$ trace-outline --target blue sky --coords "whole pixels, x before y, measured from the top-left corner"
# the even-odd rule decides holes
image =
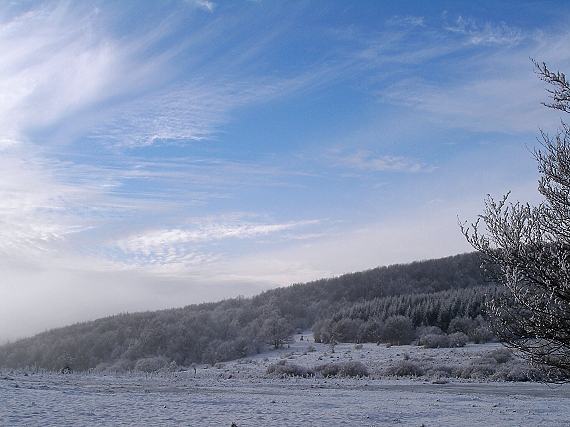
[[[498,197],[512,190],[512,198],[537,203],[537,168],[530,152],[542,130],[553,134],[560,125],[561,115],[540,105],[548,100],[544,83],[537,78],[530,57],[561,71],[570,71],[570,6],[566,1],[333,2],[311,1],[208,1],[204,0],[88,1],[11,1],[0,6],[0,342],[71,323],[128,311],[159,309],[258,293],[270,288],[392,264],[439,257],[470,251],[456,222],[475,220],[488,193]]]

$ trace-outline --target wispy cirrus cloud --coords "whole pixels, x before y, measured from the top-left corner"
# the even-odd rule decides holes
[[[199,250],[201,245],[229,239],[253,239],[262,238],[272,235],[281,235],[281,238],[289,239],[295,237],[281,234],[305,227],[318,224],[320,221],[300,221],[284,223],[255,223],[235,220],[230,222],[206,221],[187,228],[153,229],[141,234],[134,235],[116,242],[116,246],[127,256],[126,263],[134,261],[150,265],[168,263],[194,265],[219,259],[219,255],[213,256],[203,249]]]
[[[358,150],[351,154],[345,154],[336,149],[330,150],[326,158],[329,163],[336,167],[365,171],[380,172],[424,173],[435,171],[435,166],[419,162],[411,158],[400,156],[379,155],[367,150]]]
[[[194,78],[173,84],[179,54],[200,56],[204,49],[202,32],[210,31],[213,38],[224,38],[218,31],[200,28],[167,50],[157,50],[156,45],[178,31],[183,23],[175,20],[167,25],[148,26],[148,31],[123,40],[113,33],[109,16],[95,7],[89,8],[63,2],[54,2],[17,14],[0,25],[0,147],[30,139],[30,133],[48,129],[56,131],[61,144],[62,137],[70,139],[88,135],[117,146],[147,145],[161,140],[201,140],[212,137],[231,109],[278,89],[280,85],[273,81],[261,86],[253,79],[225,78],[212,74],[212,69],[224,74],[214,63],[207,67],[203,59],[195,63]],[[212,11],[216,4],[208,1],[192,1],[193,6]]]
[[[185,49],[190,49],[187,55],[199,54],[204,48],[199,29],[167,50],[157,50],[155,46],[181,28],[177,20],[124,39],[111,32],[108,12],[89,4],[54,1],[11,14],[0,23],[0,198],[0,236],[2,248],[35,248],[42,250],[66,247],[70,236],[80,231],[98,227],[108,230],[117,226],[116,222],[134,213],[158,212],[152,201],[170,199],[170,205],[161,204],[162,214],[181,207],[175,200],[183,195],[199,203],[211,198],[226,197],[227,188],[247,181],[246,175],[269,176],[275,172],[240,163],[202,159],[138,163],[123,152],[98,151],[91,163],[80,145],[102,143],[101,147],[133,147],[161,142],[214,139],[220,124],[227,120],[229,111],[239,106],[296,90],[312,81],[308,74],[299,78],[257,78],[231,75],[236,71],[211,64],[193,73],[195,77],[172,84],[177,55]],[[216,4],[206,1],[197,1],[192,4],[212,12]],[[64,161],[57,161],[60,151],[76,153]],[[212,30],[218,38],[225,35],[218,30]],[[152,180],[154,187],[142,188]],[[85,138],[78,145],[74,140]],[[235,235],[245,232],[242,227]]]
[[[198,79],[175,86],[123,104],[109,112],[101,124],[93,129],[92,136],[115,146],[129,147],[146,146],[159,143],[216,140],[221,126],[230,120],[230,112],[241,106],[270,99],[281,94],[289,88],[299,86],[300,80],[266,82],[265,86],[261,81],[236,81],[232,82],[211,80],[203,81]]]
[[[93,201],[93,195],[89,190],[59,182],[54,177],[49,163],[35,156],[33,152],[16,147],[2,150],[0,158],[0,237],[0,251],[4,253],[14,251],[20,253],[49,251],[60,247],[68,237],[89,227],[78,213]]]
[[[461,48],[463,42],[518,42],[526,36],[516,29],[500,25],[479,25],[474,21],[461,18],[444,30],[461,38],[442,44],[417,42],[407,45],[411,32],[422,31],[426,38],[442,36],[421,17],[395,18],[388,23],[390,27],[375,40],[356,37],[362,45],[358,52],[341,60],[316,62],[292,75],[240,75],[238,67],[221,67],[219,60],[195,69],[194,77],[172,85],[171,79],[177,53],[191,45],[188,55],[195,55],[205,47],[198,31],[190,34],[183,44],[165,52],[147,56],[149,50],[174,30],[164,26],[124,42],[111,34],[101,13],[95,8],[75,8],[56,2],[42,8],[33,9],[1,24],[0,42],[0,147],[7,148],[29,139],[32,130],[51,127],[68,118],[64,132],[78,132],[121,148],[151,145],[158,142],[214,139],[236,108],[263,102],[342,78],[348,73],[369,71],[370,62],[383,66],[387,64],[416,64]],[[90,205],[107,212],[140,212],[151,208],[144,200],[135,200],[134,196],[153,200],[175,199],[176,182],[193,182],[191,191],[200,199],[225,197],[233,185],[259,185],[247,175],[263,176],[265,184],[277,183],[271,177],[287,174],[274,168],[220,161],[202,162],[199,166],[173,162],[169,165],[155,163],[137,164],[130,159],[117,157],[115,166],[100,164],[91,166],[44,164],[27,170],[42,184],[49,199],[37,193],[32,200],[26,199],[32,192],[23,186],[7,198],[29,200],[29,206],[5,208],[4,216],[12,237],[6,241],[32,242],[36,234],[40,242],[61,240],[69,231],[91,227],[93,218],[72,214]],[[495,113],[501,106],[492,104],[498,88],[515,93],[518,81],[502,79],[445,87],[411,79],[383,90],[383,98],[424,111],[435,120],[444,120],[451,126],[465,126],[470,123],[477,129],[505,129],[506,114]],[[338,167],[361,171],[432,172],[434,166],[403,156],[378,155],[376,150],[362,149],[352,153],[331,152],[328,161]],[[262,42],[224,53],[224,64],[233,64],[232,59],[246,56],[252,61],[261,56],[269,46]],[[162,182],[163,186],[137,191],[125,184],[129,182]],[[520,130],[521,123],[534,130],[535,124],[529,119],[534,109],[509,126]],[[224,41],[223,31],[207,27],[214,41]],[[21,163],[10,178],[24,183]],[[215,3],[199,1],[192,3],[212,12]],[[513,103],[503,110],[516,115],[519,101],[512,98]],[[188,230],[178,229],[189,240]],[[132,198],[128,201],[120,199],[128,193]]]
[[[480,22],[471,18],[459,17],[451,23],[444,21],[440,28],[431,21],[411,35],[411,29],[407,27],[399,31],[400,36],[392,36],[389,45],[372,39],[363,51],[369,54],[363,57],[380,68],[388,66],[394,74],[385,76],[383,81],[372,83],[378,88],[373,91],[380,101],[405,107],[427,121],[450,128],[458,128],[479,132],[500,132],[515,133],[536,131],[538,125],[555,125],[555,118],[540,105],[545,98],[544,86],[533,74],[533,65],[528,57],[539,57],[553,63],[567,63],[569,31],[559,33],[553,38],[540,31],[528,31],[501,22]],[[434,61],[439,61],[439,69],[433,68]],[[416,68],[421,65],[422,72]],[[452,55],[453,61],[447,60]]]
[[[213,12],[216,6],[216,3],[206,0],[192,0],[192,3],[197,7],[209,12]]]
[[[51,126],[63,117],[94,103],[113,96],[120,90],[118,70],[124,69],[123,53],[116,43],[100,34],[96,10],[78,12],[62,4],[54,3],[48,6],[31,10],[0,24],[0,125],[3,141],[14,141],[27,140],[27,131],[41,127]]]
[[[472,18],[464,18],[459,16],[453,24],[445,27],[447,31],[465,36],[469,43],[475,45],[494,45],[503,44],[511,45],[519,43],[531,35],[525,34],[521,29],[516,27],[507,25],[504,21],[498,22],[488,22],[481,24]]]

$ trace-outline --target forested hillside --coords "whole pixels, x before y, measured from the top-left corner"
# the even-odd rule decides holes
[[[412,338],[416,332],[431,327],[430,331],[438,335],[461,332],[473,340],[484,340],[482,315],[488,293],[495,291],[482,277],[477,254],[471,253],[446,258],[378,268],[327,279],[270,290],[252,298],[239,298],[160,311],[118,315],[53,330],[0,347],[0,367],[38,367],[56,370],[67,368],[74,370],[123,371],[134,369],[150,370],[168,365],[190,366],[195,363],[214,363],[259,353],[267,347],[286,345],[294,330],[301,331],[313,328],[316,338],[323,341],[393,341],[389,335],[393,322],[405,321]]]

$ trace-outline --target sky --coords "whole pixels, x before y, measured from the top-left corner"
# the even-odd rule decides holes
[[[15,0],[0,3],[0,343],[69,324],[126,312],[161,309],[260,293],[268,289],[398,263],[437,258],[471,251],[457,222],[473,222],[483,210],[487,193],[498,199],[511,190],[510,199],[539,203],[537,165],[531,154],[541,130],[554,135],[565,118],[540,104],[549,101],[545,83],[537,77],[531,58],[561,72],[570,70],[570,3],[563,1],[273,1],[265,0],[47,1]]]

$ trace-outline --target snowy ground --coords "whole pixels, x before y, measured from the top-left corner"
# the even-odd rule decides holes
[[[288,348],[213,367],[199,365],[196,370],[151,374],[109,375],[40,373],[4,371],[0,376],[0,426],[229,426],[233,423],[238,426],[451,426],[570,426],[570,386],[549,386],[537,383],[489,382],[428,377],[399,379],[381,376],[385,366],[403,359],[450,364],[469,363],[496,349],[497,345],[470,346],[453,350],[425,349],[409,346],[389,348],[368,344],[359,349],[352,345],[337,345],[333,353],[329,346],[317,344],[297,335],[297,341]],[[371,375],[366,378],[271,378],[266,375],[267,366],[281,361],[309,367],[328,362],[351,360],[359,360],[368,367]]]

